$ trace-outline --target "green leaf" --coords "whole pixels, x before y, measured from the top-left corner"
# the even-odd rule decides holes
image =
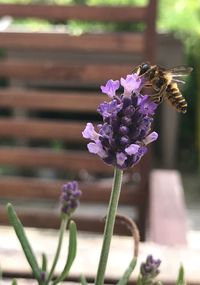
[[[18,280],[14,279],[13,278],[12,283],[11,285],[17,285],[17,281]]]
[[[179,269],[178,277],[176,283],[176,285],[186,285],[185,278],[184,269],[182,265],[181,265]]]
[[[61,217],[61,222],[60,226],[59,235],[58,243],[56,251],[51,268],[49,274],[47,278],[46,284],[50,283],[48,282],[52,279],[58,260],[60,255],[63,239],[64,235],[67,225],[68,221],[68,217],[67,215],[63,215],[62,219]]]
[[[41,268],[43,272],[46,272],[47,270],[47,257],[45,253],[42,253],[42,264]]]
[[[32,269],[34,275],[38,282],[40,281],[40,276],[41,272],[38,265],[37,261],[30,244],[26,236],[23,226],[17,215],[12,205],[13,204],[8,203],[7,206],[7,211],[9,220],[15,231],[23,250],[28,262],[30,265]]]
[[[69,228],[69,238],[68,253],[67,260],[64,268],[61,274],[52,284],[53,285],[54,285],[64,280],[67,276],[71,267],[76,256],[77,248],[77,230],[76,225],[74,221],[70,221]]]
[[[137,259],[135,258],[133,258],[130,263],[128,267],[121,278],[117,283],[116,285],[124,285],[128,283],[126,282],[128,282],[133,271],[136,265],[137,261]]]
[[[86,278],[84,278],[86,277],[81,274],[80,279],[81,284],[84,285],[88,285],[87,282]]]

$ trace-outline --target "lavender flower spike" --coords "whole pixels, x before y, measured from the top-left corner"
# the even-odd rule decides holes
[[[154,278],[160,273],[159,269],[160,263],[161,265],[161,260],[159,259],[154,259],[152,255],[149,255],[144,263],[141,264],[140,271],[141,276],[144,281],[144,284],[150,284],[148,285],[154,284]]]
[[[75,211],[79,204],[79,199],[81,195],[81,192],[76,181],[72,181],[67,183],[62,186],[61,191],[60,199],[61,205],[61,212],[69,216]]]
[[[151,128],[153,120],[153,116],[157,107],[156,103],[152,102],[149,96],[140,94],[144,83],[137,74],[131,74],[120,80],[121,84],[124,89],[124,93],[118,96],[116,92],[119,87],[119,81],[109,80],[106,84],[106,86],[101,86],[102,91],[107,94],[111,101],[101,103],[97,110],[102,117],[103,123],[97,126],[98,131],[96,132],[92,123],[88,123],[83,133],[84,138],[90,139],[92,141],[88,145],[89,152],[96,154],[106,163],[123,170],[131,167],[138,163],[142,157],[147,151],[147,145],[157,139],[158,135],[156,132],[152,132]]]

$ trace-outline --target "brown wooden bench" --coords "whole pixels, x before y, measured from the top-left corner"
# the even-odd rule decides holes
[[[78,179],[83,192],[80,210],[77,212],[76,219],[80,230],[103,231],[102,217],[106,213],[103,206],[108,202],[113,171],[112,167],[108,167],[96,157],[88,153],[86,149],[86,142],[82,137],[81,133],[87,121],[98,121],[100,117],[96,116],[96,108],[105,98],[99,91],[99,85],[103,84],[110,78],[116,79],[129,73],[133,66],[144,60],[154,61],[155,45],[155,28],[156,0],[151,0],[146,7],[112,7],[40,5],[0,4],[0,17],[10,16],[14,19],[21,19],[32,18],[50,21],[51,25],[51,31],[29,31],[14,25],[0,32],[0,48],[2,52],[0,62],[0,77],[5,85],[0,88],[0,107],[1,111],[0,124],[0,163],[1,167],[0,188],[1,205],[0,210],[0,224],[8,224],[4,206],[7,200],[12,201],[18,208],[19,215],[26,226],[37,227],[58,227],[58,199],[61,185],[65,182],[72,179]],[[146,206],[148,202],[148,169],[146,157],[136,168],[126,174],[120,203],[125,212],[133,213],[133,208],[136,207],[136,218],[143,240],[145,235],[145,226]],[[66,24],[69,20],[92,21],[111,23],[140,23],[145,25],[145,29],[141,32],[116,32],[86,33],[78,36],[67,33],[67,26],[59,28],[59,23]],[[119,225],[118,233],[125,234],[126,230]]]

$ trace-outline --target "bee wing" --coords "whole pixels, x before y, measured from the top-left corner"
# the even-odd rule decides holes
[[[176,82],[180,83],[185,84],[185,81],[175,78],[174,77],[172,81],[175,82]]]
[[[173,78],[176,77],[180,77],[189,75],[193,69],[194,68],[189,67],[181,66],[173,68],[172,68],[166,71],[171,73]]]

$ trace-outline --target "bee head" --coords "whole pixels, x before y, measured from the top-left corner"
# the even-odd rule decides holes
[[[140,75],[141,75],[148,71],[151,67],[151,66],[148,62],[144,62],[146,63],[141,64],[140,69]]]

